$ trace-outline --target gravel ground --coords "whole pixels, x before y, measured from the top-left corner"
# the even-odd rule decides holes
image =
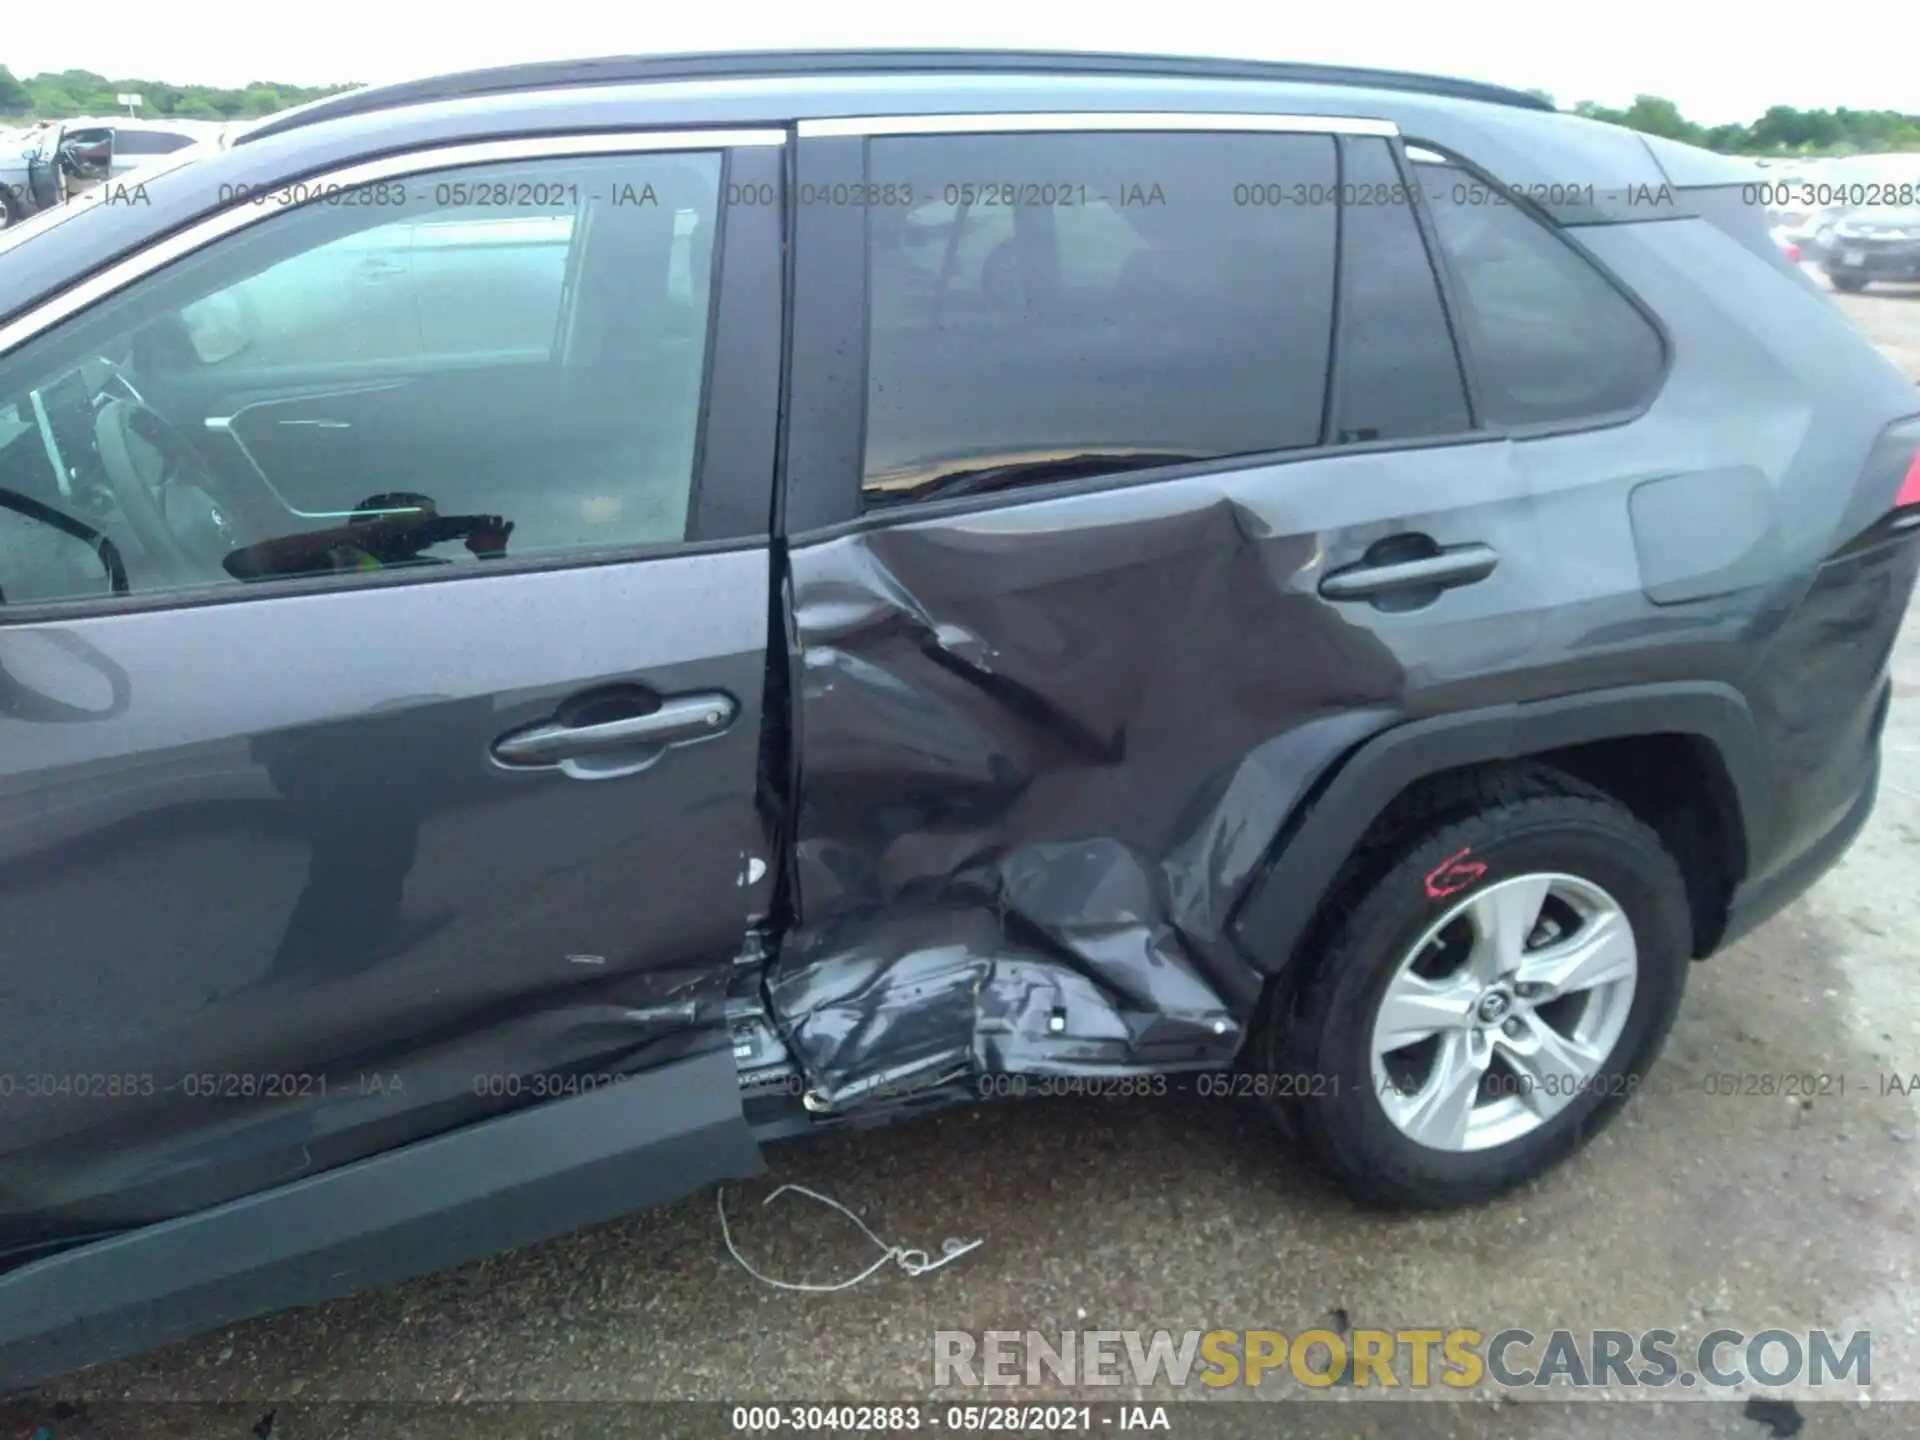
[[[937,1250],[944,1236],[982,1238],[979,1250],[918,1279],[890,1269],[839,1295],[782,1294],[749,1278],[721,1246],[714,1195],[386,1292],[256,1322],[0,1405],[0,1435],[245,1435],[278,1404],[277,1436],[554,1434],[563,1407],[330,1409],[315,1402],[883,1398],[928,1395],[934,1329],[1315,1327],[1342,1310],[1354,1326],[1460,1325],[1678,1330],[1872,1327],[1875,1395],[1920,1401],[1916,1194],[1920,1187],[1919,1100],[1884,1092],[1886,1075],[1920,1075],[1920,1004],[1912,981],[1920,908],[1920,621],[1910,620],[1901,645],[1883,788],[1873,823],[1842,865],[1788,912],[1735,950],[1693,971],[1689,997],[1656,1080],[1695,1088],[1639,1098],[1585,1155],[1526,1192],[1475,1213],[1395,1220],[1357,1214],[1303,1165],[1260,1116],[1237,1102],[1197,1099],[1005,1103],[873,1133],[775,1149],[769,1178],[728,1197],[740,1246],[768,1273],[824,1281],[865,1267],[874,1253],[846,1221],[796,1198],[757,1208],[777,1182],[799,1182],[848,1202],[888,1237]],[[1622,1433],[1614,1406],[1428,1405],[1421,1433],[1581,1436]],[[1837,298],[1865,331],[1920,379],[1920,290]],[[1732,1404],[1668,1403],[1636,1412],[1630,1433],[1764,1437],[1773,1432]],[[1810,1101],[1706,1094],[1695,1082],[1710,1071],[1844,1076],[1845,1092]],[[1288,1434],[1400,1435],[1413,1416],[1395,1406],[1290,1405]],[[1808,1407],[1807,1435],[1920,1434],[1920,1407],[1839,1405]],[[669,1433],[675,1411],[564,1406],[568,1434]],[[1236,1406],[1231,1427],[1176,1411],[1174,1434],[1271,1434],[1276,1426]]]
[[[1840,307],[1868,337],[1909,374],[1920,380],[1920,285],[1879,285],[1857,295],[1832,294]]]

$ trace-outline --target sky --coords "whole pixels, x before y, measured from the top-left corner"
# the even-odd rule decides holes
[[[1695,0],[1611,0],[1602,6],[1490,0],[1261,3],[1257,0],[1181,0],[1130,9],[1078,0],[943,0],[912,6],[893,0],[729,0],[684,5],[630,0],[541,0],[535,4],[409,4],[404,0],[333,0],[315,8],[273,0],[196,0],[161,6],[150,0],[92,0],[85,25],[11,25],[0,44],[0,60],[18,75],[73,68],[180,83],[239,85],[255,79],[301,84],[387,81],[519,61],[607,54],[739,49],[930,46],[1092,49],[1222,55],[1419,70],[1549,91],[1562,106],[1584,99],[1625,106],[1639,92],[1673,99],[1688,118],[1707,124],[1753,120],[1770,104],[1920,111],[1920,15],[1907,0],[1863,0],[1848,7],[1846,23],[1825,23],[1817,6],[1709,8]]]

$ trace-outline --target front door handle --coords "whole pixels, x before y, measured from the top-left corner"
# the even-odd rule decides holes
[[[712,693],[671,697],[649,712],[593,723],[570,725],[563,722],[545,722],[501,736],[493,747],[493,755],[503,764],[522,767],[551,766],[618,751],[652,751],[724,733],[737,714],[737,705],[729,695]],[[655,754],[647,754],[642,763],[650,763]]]
[[[1474,583],[1491,575],[1499,562],[1497,552],[1485,544],[1463,545],[1405,559],[1366,561],[1328,575],[1321,582],[1318,593],[1331,600],[1375,599],[1402,592],[1433,591]]]

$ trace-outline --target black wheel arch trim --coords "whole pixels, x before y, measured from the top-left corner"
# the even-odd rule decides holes
[[[1341,869],[1376,819],[1408,785],[1445,771],[1532,756],[1597,741],[1675,734],[1698,737],[1715,747],[1731,783],[1742,863],[1736,882],[1756,870],[1756,859],[1771,852],[1764,747],[1744,696],[1732,686],[1713,682],[1674,682],[1604,690],[1413,720],[1389,729],[1358,746],[1288,821],[1274,846],[1268,865],[1247,892],[1230,926],[1235,944],[1264,975],[1275,975],[1287,968]]]

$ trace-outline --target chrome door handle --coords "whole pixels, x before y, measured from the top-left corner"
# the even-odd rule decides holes
[[[591,755],[680,744],[720,734],[731,724],[738,710],[731,696],[716,694],[672,696],[651,712],[577,727],[549,721],[502,736],[493,747],[493,755],[504,764],[519,766],[547,766]]]

